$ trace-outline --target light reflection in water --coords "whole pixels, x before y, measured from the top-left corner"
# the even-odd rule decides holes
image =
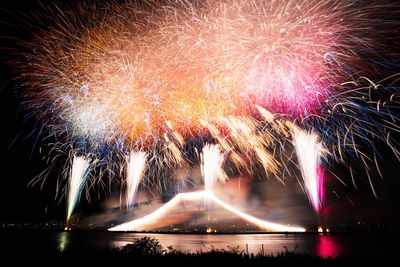
[[[330,257],[334,258],[337,257],[341,255],[341,250],[340,245],[336,239],[330,236],[320,235],[316,246],[316,255],[319,257],[326,258]]]
[[[389,254],[394,255],[398,255],[398,239],[395,235],[369,234],[312,234],[207,234],[171,234],[149,233],[93,232],[72,232],[66,232],[52,233],[45,239],[42,234],[40,239],[27,236],[24,233],[24,239],[33,241],[36,246],[41,242],[45,245],[50,245],[60,250],[93,248],[98,249],[109,247],[121,247],[130,243],[136,238],[148,237],[157,239],[164,248],[171,246],[176,250],[193,252],[202,251],[206,251],[213,247],[217,249],[229,249],[229,247],[236,248],[240,251],[256,254],[262,252],[267,255],[275,255],[288,251],[326,258],[329,257],[364,257],[369,254],[375,257],[387,257]],[[380,246],[376,246],[379,242]]]
[[[59,251],[64,251],[66,248],[69,242],[69,233],[64,231],[59,233],[58,246]]]
[[[243,234],[237,235],[210,235],[172,234],[137,234],[129,233],[116,240],[113,241],[112,246],[117,247],[121,247],[130,243],[135,238],[146,236],[157,239],[163,247],[171,246],[176,249],[183,251],[197,252],[198,251],[206,251],[213,248],[220,249],[226,249],[239,247],[239,251],[242,251],[255,254],[262,252],[265,254],[271,254],[276,255],[285,251],[302,253],[311,251],[305,251],[304,241],[301,236],[293,235],[276,234],[272,235]]]

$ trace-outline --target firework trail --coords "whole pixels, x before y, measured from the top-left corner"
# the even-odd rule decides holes
[[[323,155],[323,151],[322,146],[319,142],[318,137],[314,134],[305,132],[298,129],[294,130],[293,139],[299,163],[304,185],[306,191],[310,201],[315,210],[317,211],[321,208],[323,199],[323,170],[321,166],[321,159]]]
[[[109,231],[133,231],[148,230],[157,228],[157,223],[169,213],[178,208],[180,204],[187,202],[200,201],[206,201],[213,202],[243,219],[265,230],[277,232],[304,232],[306,229],[299,227],[292,227],[274,223],[256,218],[238,210],[230,205],[222,201],[209,191],[195,191],[197,192],[181,193],[176,196],[154,212],[143,217],[117,226],[109,229]]]
[[[348,156],[362,160],[368,171],[370,163],[377,162],[374,142],[383,141],[399,158],[398,145],[392,138],[392,132],[399,132],[398,122],[399,106],[398,67],[399,55],[390,51],[390,47],[398,47],[399,39],[398,9],[375,1],[297,0],[248,0],[155,1],[77,5],[49,9],[51,25],[37,30],[34,40],[26,45],[17,63],[20,74],[18,78],[26,89],[21,92],[26,107],[44,125],[43,129],[57,140],[56,145],[71,154],[93,155],[104,163],[97,166],[116,174],[121,168],[124,157],[132,151],[142,151],[148,155],[146,184],[161,191],[170,185],[171,171],[182,166],[190,168],[198,164],[198,152],[205,144],[218,143],[219,147],[210,145],[204,148],[202,158],[207,153],[216,156],[215,163],[221,169],[208,168],[209,163],[204,158],[201,163],[206,191],[212,191],[216,177],[223,180],[221,155],[226,154],[226,161],[235,166],[237,172],[248,172],[255,176],[261,175],[258,171],[261,167],[267,176],[276,177],[285,185],[285,175],[293,166],[286,143],[293,141],[302,175],[304,188],[314,208],[319,210],[322,200],[322,170],[329,171],[330,161],[347,165]],[[326,158],[322,167],[321,158],[324,154]],[[299,129],[292,135],[293,126]],[[323,153],[320,144],[328,151]]]
[[[88,169],[91,161],[87,158],[82,156],[74,156],[70,173],[69,178],[68,194],[67,205],[67,221],[66,225],[69,226],[71,217],[76,205],[78,202],[86,180]]]
[[[127,169],[126,182],[127,186],[126,191],[126,205],[128,208],[132,205],[139,186],[139,184],[143,176],[146,166],[146,162],[147,154],[141,151],[137,152],[131,151],[130,155],[127,158]]]

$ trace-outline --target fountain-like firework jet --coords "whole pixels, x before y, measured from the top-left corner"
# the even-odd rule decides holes
[[[197,192],[181,193],[177,195],[161,207],[152,213],[143,217],[117,226],[109,229],[109,231],[134,231],[154,229],[157,228],[157,222],[170,212],[176,209],[182,202],[205,201],[211,201],[249,222],[256,225],[262,229],[270,231],[287,232],[303,232],[306,230],[301,227],[292,227],[274,223],[256,218],[250,215],[238,210],[230,205],[222,201],[210,192],[208,191],[195,191]]]
[[[209,192],[213,192],[215,188],[216,181],[219,180],[224,183],[228,178],[222,167],[225,159],[225,155],[221,152],[218,145],[205,145],[202,152],[201,159],[201,170],[204,182],[205,190]]]
[[[312,205],[314,209],[318,212],[321,207],[323,199],[323,182],[324,178],[323,173],[323,169],[320,162],[323,155],[323,150],[322,145],[323,144],[319,143],[318,136],[314,133],[306,132],[299,129],[295,128],[293,132],[293,139],[302,176],[305,190]]]
[[[85,183],[90,163],[90,159],[82,156],[74,156],[71,171],[69,177],[67,208],[67,212],[66,227],[68,227],[70,223],[71,216],[77,203],[78,202]]]
[[[139,184],[143,176],[146,165],[147,153],[140,151],[139,152],[131,151],[130,155],[127,158],[127,165],[126,188],[126,204],[128,208],[132,205],[136,194],[138,189]]]

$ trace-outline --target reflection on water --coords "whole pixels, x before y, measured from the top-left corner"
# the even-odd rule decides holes
[[[276,234],[272,235],[258,234],[222,235],[199,235],[149,234],[125,234],[111,244],[115,247],[121,247],[130,243],[132,239],[147,236],[158,239],[164,247],[171,246],[182,251],[189,251],[193,252],[200,251],[206,251],[213,248],[220,249],[229,249],[229,247],[237,247],[242,251],[255,254],[260,253],[276,255],[283,252],[292,252],[305,253],[315,255],[322,257],[334,257],[339,256],[338,243],[330,236],[324,236],[284,234]]]
[[[336,257],[341,256],[340,248],[340,244],[334,237],[330,236],[319,235],[318,242],[316,248],[316,255],[319,257],[325,258],[332,257]]]
[[[60,232],[59,235],[59,240],[58,247],[59,251],[64,251],[68,245],[69,241],[69,237],[68,232]]]
[[[374,255],[377,257],[386,256],[398,246],[398,240],[395,236],[391,235],[382,236],[377,234],[356,234],[340,235],[330,234],[326,235],[310,234],[238,234],[234,235],[214,234],[155,234],[148,233],[144,234],[132,233],[104,232],[59,232],[47,237],[47,241],[42,235],[41,239],[48,244],[54,244],[61,251],[70,248],[90,248],[121,247],[132,242],[135,238],[148,237],[157,239],[164,248],[171,246],[175,249],[193,252],[210,250],[211,248],[221,249],[237,248],[241,251],[255,254],[260,253],[276,255],[285,252],[292,252],[303,253],[320,257],[357,256]],[[38,239],[32,239],[32,242],[38,243]],[[375,246],[378,242],[380,246]]]

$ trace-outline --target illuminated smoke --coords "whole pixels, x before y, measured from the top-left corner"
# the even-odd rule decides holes
[[[132,231],[149,230],[157,228],[157,222],[163,219],[166,215],[174,210],[179,209],[180,205],[186,202],[203,201],[212,202],[233,213],[239,217],[255,225],[264,230],[270,231],[287,232],[304,232],[306,229],[299,227],[292,227],[274,223],[257,218],[238,210],[232,206],[222,201],[209,191],[195,191],[197,192],[181,193],[177,195],[157,210],[141,218],[110,228],[109,231]]]

